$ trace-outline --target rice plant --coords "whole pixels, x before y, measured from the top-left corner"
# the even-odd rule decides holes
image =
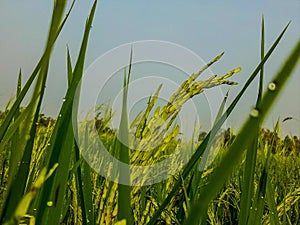
[[[299,210],[300,198],[300,142],[297,136],[282,139],[279,135],[280,119],[272,131],[262,128],[262,124],[300,59],[300,44],[299,40],[281,68],[267,87],[263,87],[264,73],[264,66],[287,30],[288,24],[282,31],[269,50],[265,51],[264,19],[262,21],[261,60],[231,104],[226,108],[228,92],[221,105],[212,129],[197,136],[200,131],[195,131],[192,140],[182,140],[179,136],[181,129],[176,122],[179,113],[189,99],[200,94],[206,89],[222,85],[237,85],[236,81],[227,80],[240,71],[238,67],[220,76],[213,76],[205,80],[199,80],[200,75],[223,57],[223,52],[198,71],[190,75],[169,98],[168,102],[161,107],[156,104],[163,86],[159,86],[149,100],[143,111],[131,122],[128,118],[127,100],[133,64],[134,47],[130,54],[128,66],[124,71],[122,110],[120,125],[118,131],[109,126],[113,115],[111,106],[104,103],[97,108],[98,112],[93,120],[85,120],[82,126],[74,127],[72,120],[72,110],[78,110],[78,98],[80,93],[76,92],[82,78],[90,33],[97,4],[95,0],[85,25],[82,41],[76,62],[73,67],[69,49],[66,50],[66,60],[68,87],[59,114],[57,118],[46,117],[41,110],[52,50],[74,6],[74,0],[64,16],[67,1],[57,0],[54,4],[52,17],[44,52],[26,83],[22,85],[22,72],[19,73],[15,98],[8,103],[4,112],[0,112],[0,208],[0,216],[1,224],[184,224],[300,224]],[[151,185],[145,174],[130,170],[120,170],[119,176],[135,182],[136,178],[145,177],[136,187],[111,181],[95,172],[87,161],[114,170],[96,153],[92,152],[83,158],[75,138],[83,137],[85,149],[91,146],[89,136],[91,127],[96,127],[97,135],[111,155],[127,164],[141,166],[152,165],[172,155],[191,156],[185,165],[180,157],[173,157],[168,168],[173,168],[177,165],[182,165],[182,169],[177,172],[162,169],[159,174],[154,174],[152,179],[163,174],[172,174],[169,178]],[[256,104],[241,129],[236,134],[230,129],[222,131],[221,127],[243,96],[245,91],[258,75],[260,76]],[[219,154],[205,171],[199,171],[200,162],[205,159],[204,153],[205,149],[218,150]],[[24,105],[23,100],[32,85],[33,91],[29,104]],[[119,140],[126,140],[127,145]]]

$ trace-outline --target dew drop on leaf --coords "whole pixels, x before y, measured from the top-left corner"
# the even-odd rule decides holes
[[[252,117],[257,118],[259,115],[259,110],[255,108],[253,109],[252,110],[250,114]]]
[[[47,201],[47,206],[49,207],[53,206],[53,201]]]
[[[274,82],[270,82],[272,83],[269,83],[268,88],[270,91],[274,91],[276,88],[276,84]]]

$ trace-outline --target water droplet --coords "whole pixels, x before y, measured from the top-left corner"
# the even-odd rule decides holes
[[[259,209],[255,208],[255,212],[256,211]]]
[[[274,215],[274,212],[271,212],[272,215]]]
[[[257,118],[259,115],[259,110],[255,108],[253,109],[252,110],[250,114],[251,116]]]
[[[48,143],[48,147],[49,146],[52,144]]]
[[[59,117],[62,117],[62,114],[59,114]]]
[[[276,84],[274,82],[270,82],[272,83],[269,83],[268,88],[270,91],[274,91],[276,88]]]
[[[66,100],[66,98],[63,98],[63,102],[67,101]]]
[[[47,201],[47,206],[49,207],[53,206],[53,201]]]
[[[259,197],[262,199],[264,199],[264,196]]]

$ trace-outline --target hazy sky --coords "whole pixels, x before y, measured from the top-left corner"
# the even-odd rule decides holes
[[[268,49],[287,23],[291,20],[292,22],[285,36],[266,65],[266,74],[265,85],[270,81],[300,37],[300,0],[258,0],[245,3],[245,1],[191,1],[155,1],[99,1],[90,38],[86,61],[86,68],[100,56],[112,49],[126,43],[144,40],[160,40],[174,43],[189,49],[202,58],[206,62],[225,50],[224,58],[211,68],[214,73],[221,75],[238,66],[242,67],[242,71],[231,79],[240,83],[234,87],[223,86],[222,91],[230,90],[229,101],[233,99],[259,62],[260,52],[260,45],[261,15],[265,16],[266,42],[266,50]],[[53,5],[53,1],[1,1],[0,6],[0,109],[4,108],[10,98],[14,96],[19,67],[23,72],[23,84],[29,76],[42,53],[47,35]],[[76,59],[82,36],[86,19],[93,1],[89,0],[77,0],[69,19],[65,26],[53,52],[43,107],[44,114],[54,115],[58,113],[67,86],[66,75],[66,45],[70,47],[73,63]],[[289,115],[297,119],[284,122],[281,126],[285,133],[300,134],[300,88],[300,65],[296,70],[269,116],[264,126],[272,127],[280,115],[281,120]],[[248,115],[256,100],[257,81],[246,93],[237,109],[229,119],[229,126],[238,127]],[[103,81],[108,77],[102,77]]]

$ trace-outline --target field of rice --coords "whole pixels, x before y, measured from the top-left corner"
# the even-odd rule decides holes
[[[83,75],[89,36],[97,4],[96,0],[87,19],[82,41],[75,65],[72,65],[71,56],[68,48],[66,60],[68,85],[58,118],[46,117],[41,111],[52,51],[57,39],[61,33],[73,6],[65,13],[67,1],[57,0],[54,5],[51,23],[45,49],[29,79],[24,82],[20,71],[15,96],[0,115],[0,224],[54,225],[59,224],[115,224],[119,225],[132,224],[211,224],[215,225],[228,224],[288,224],[293,225],[300,224],[300,136],[290,136],[282,137],[280,133],[282,120],[278,120],[272,131],[261,126],[290,76],[300,60],[300,39],[288,56],[282,59],[282,66],[267,87],[263,87],[264,67],[284,35],[289,25],[285,27],[269,49],[265,50],[264,32],[264,18],[261,25],[261,61],[249,76],[246,84],[238,84],[242,89],[227,108],[227,94],[219,107],[219,111],[211,131],[195,130],[192,140],[183,140],[180,135],[181,128],[176,122],[177,115],[188,100],[202,93],[206,89],[224,85],[237,85],[234,78],[241,69],[236,68],[220,76],[214,76],[206,80],[199,80],[200,74],[216,63],[221,63],[222,54],[217,56],[183,82],[162,107],[157,106],[161,86],[157,87],[144,109],[133,121],[129,121],[127,99],[131,74],[133,49],[124,72],[122,111],[119,129],[112,129],[111,124],[113,113],[110,105],[103,104],[99,106],[93,120],[85,120],[77,127],[71,120],[79,100],[76,91]],[[255,106],[238,132],[229,129],[220,129],[233,110],[238,110],[236,106],[255,77],[259,77],[259,89],[254,101]],[[130,167],[114,168],[106,158],[92,148],[96,144],[89,141],[92,135],[100,139],[104,147],[112,156]],[[131,168],[158,164],[171,156],[175,155],[150,176],[147,170],[139,171]],[[99,174],[96,170],[104,168],[109,175],[115,175],[117,179],[111,180]],[[215,159],[203,170],[199,169],[211,158]],[[24,104],[24,97],[32,93],[29,104]],[[82,145],[88,150],[81,155]],[[130,185],[120,180],[131,181]],[[158,180],[168,175],[167,179]]]

